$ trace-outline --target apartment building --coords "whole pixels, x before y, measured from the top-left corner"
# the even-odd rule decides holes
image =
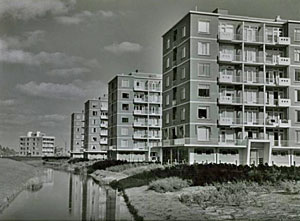
[[[98,99],[89,100],[85,102],[84,113],[85,113],[84,120],[85,118],[84,127],[84,157],[91,159],[107,159],[108,125],[108,98],[106,94]]]
[[[72,113],[71,118],[71,133],[70,150],[70,154],[72,158],[83,158],[84,156],[84,112],[80,112],[82,113]]]
[[[162,109],[161,105],[162,100],[161,96],[162,90],[161,75],[157,74],[135,72],[128,74],[119,74],[109,82],[109,138],[110,158],[114,159],[132,161],[142,161],[159,160],[159,153],[158,146],[161,146],[161,121]]]
[[[214,163],[255,164],[264,163],[282,165],[300,165],[300,21],[282,19],[278,16],[274,19],[229,15],[227,10],[216,9],[213,13],[205,12],[191,11],[163,35],[163,158],[164,162]]]
[[[22,156],[37,157],[50,156],[54,156],[55,148],[55,137],[51,136],[45,136],[47,135],[38,131],[36,133],[30,132],[27,133],[27,136],[20,136],[20,148],[19,155]]]

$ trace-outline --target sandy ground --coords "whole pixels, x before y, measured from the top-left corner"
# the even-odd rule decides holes
[[[0,158],[0,213],[8,203],[14,199],[19,192],[23,189],[25,184],[29,179],[34,177],[38,175],[41,171],[40,169],[31,165],[25,164],[27,163],[12,160],[3,158]],[[40,164],[37,162],[31,162],[34,164]]]
[[[257,206],[232,206],[228,205],[210,206],[206,208],[202,208],[197,204],[187,206],[179,201],[179,195],[185,192],[201,191],[201,188],[207,188],[205,187],[192,187],[186,188],[178,192],[168,193],[158,193],[151,190],[147,190],[147,186],[132,188],[125,191],[131,203],[138,212],[138,215],[142,216],[146,220],[300,220],[300,194],[286,194],[278,192],[274,192],[258,195],[256,199],[257,201]]]

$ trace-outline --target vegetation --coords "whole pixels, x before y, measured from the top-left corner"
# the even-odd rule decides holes
[[[193,165],[178,165],[161,168],[143,172],[118,181],[113,181],[110,185],[114,188],[123,189],[148,185],[149,183],[158,179],[172,177],[176,176],[186,180],[191,180],[193,186],[202,186],[217,183],[222,183],[244,181],[252,181],[261,184],[267,182],[274,183],[286,180],[291,180],[300,181],[300,167],[282,167],[262,165],[256,166],[258,167],[252,166],[239,165],[239,166],[227,164],[195,164]]]
[[[142,163],[131,163],[123,164],[115,166],[112,166],[105,169],[112,172],[122,172],[129,169],[143,166],[147,166],[151,163],[144,162],[140,162]]]
[[[4,147],[0,145],[0,157],[7,156],[12,156],[16,154],[16,151],[7,147]]]
[[[89,161],[89,159],[83,158],[74,158],[72,159],[71,159],[67,162],[70,164],[76,164],[76,163]]]
[[[169,192],[174,192],[182,189],[183,188],[190,186],[191,182],[187,180],[184,180],[180,178],[176,177],[171,177],[167,178],[161,179],[154,181],[152,181],[149,185],[149,189],[158,192],[162,193]]]
[[[96,162],[93,164],[87,167],[87,173],[91,174],[92,173],[97,170],[104,170],[108,168],[109,167],[120,165],[127,164],[129,163],[127,161],[115,160],[103,160],[105,161],[100,161]]]

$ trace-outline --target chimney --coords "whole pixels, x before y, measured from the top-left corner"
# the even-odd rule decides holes
[[[275,21],[281,21],[282,20],[280,16],[281,15],[277,15],[275,19]]]
[[[224,9],[217,8],[212,12],[214,13],[228,15],[228,10]]]

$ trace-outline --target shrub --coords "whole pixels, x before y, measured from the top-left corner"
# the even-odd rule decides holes
[[[162,193],[169,192],[174,192],[186,187],[190,186],[191,182],[187,180],[184,180],[180,178],[176,177],[170,177],[168,178],[161,179],[154,181],[152,181],[149,185],[149,189],[158,192]]]
[[[76,163],[89,161],[89,159],[83,158],[74,158],[72,159],[71,159],[67,162],[70,164],[75,164]]]
[[[300,193],[300,186],[299,182],[287,181],[281,181],[278,185],[279,188],[283,190],[287,193],[292,194],[296,194]]]
[[[97,170],[104,170],[108,168],[109,167],[119,165],[128,164],[128,162],[127,161],[115,160],[105,160],[103,161],[98,161],[91,165],[87,167],[87,173],[92,173]]]

